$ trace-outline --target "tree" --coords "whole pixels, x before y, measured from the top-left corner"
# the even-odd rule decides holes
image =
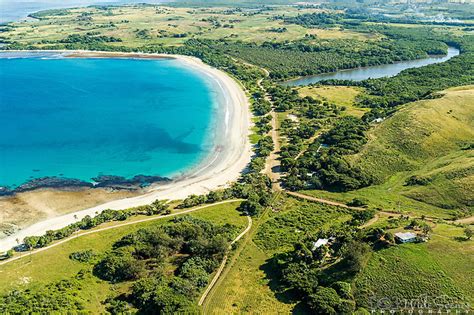
[[[305,295],[314,293],[318,285],[318,275],[319,271],[315,268],[312,268],[303,262],[292,262],[287,265],[282,271],[282,279],[290,288],[294,289],[298,292],[304,296]]]
[[[259,196],[255,194],[251,194],[248,199],[242,202],[239,207],[239,211],[246,213],[251,216],[257,216],[260,212],[262,208],[262,207],[259,202]]]
[[[356,241],[353,241],[347,245],[344,256],[347,265],[347,269],[349,272],[356,273],[360,271],[363,267],[367,256],[371,250],[368,244]]]
[[[250,169],[254,172],[260,173],[265,167],[265,158],[261,157],[255,157],[257,158],[253,158],[250,163]]]
[[[308,296],[308,305],[311,309],[313,311],[317,314],[332,315],[338,314],[338,310],[341,302],[340,298],[336,291],[332,288],[328,288],[320,286],[317,289],[315,293]]]
[[[341,298],[348,299],[353,299],[351,284],[347,282],[339,281],[332,283],[331,287],[336,290],[336,291]]]
[[[384,237],[386,241],[393,244],[394,242],[395,244],[395,239],[393,233],[392,233],[388,231],[388,232],[385,233]]]
[[[117,282],[127,280],[137,279],[142,272],[144,268],[143,262],[138,260],[134,259],[130,253],[126,252],[126,250],[116,250],[111,252],[94,267],[94,273],[103,279],[108,281]]]
[[[165,212],[167,209],[168,211],[169,205],[164,201],[163,201],[156,199],[158,200],[153,201],[150,206],[149,209],[149,211],[147,211],[149,215],[158,214]]]
[[[39,237],[37,236],[27,236],[29,237],[25,237],[23,241],[26,247],[30,250],[36,247],[37,243],[38,243]]]
[[[211,191],[207,196],[207,203],[211,203],[218,202],[224,199],[224,191],[220,190],[216,190],[218,191]]]
[[[474,234],[474,230],[470,227],[469,226],[464,229],[464,233],[467,239],[470,240]]]
[[[426,225],[423,225],[422,230],[423,233],[426,237],[432,230],[432,229],[428,224],[424,224]]]

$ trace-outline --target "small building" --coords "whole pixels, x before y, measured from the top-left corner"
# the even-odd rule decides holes
[[[334,242],[335,238],[333,237],[329,237],[331,238],[320,238],[315,242],[313,242],[313,244],[312,251],[313,251],[320,247],[324,245],[330,245]]]
[[[312,251],[313,251],[320,247],[324,245],[327,245],[329,241],[329,239],[320,239],[322,238],[318,239],[315,243],[314,241],[313,244]]]
[[[404,232],[397,232],[399,233],[395,233],[395,236],[396,240],[402,243],[407,243],[416,242],[417,240],[417,236],[416,234],[411,232],[407,232],[403,233]]]

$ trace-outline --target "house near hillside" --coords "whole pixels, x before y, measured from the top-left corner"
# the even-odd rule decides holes
[[[313,242],[312,251],[314,251],[318,248],[324,245],[327,245],[331,243],[335,240],[333,237],[331,237],[327,239],[325,238],[319,238],[317,241]]]
[[[313,251],[320,247],[324,245],[327,245],[329,241],[329,239],[320,239],[322,238],[319,239],[315,242],[313,242],[313,245],[312,249]]]
[[[400,242],[403,243],[407,243],[416,242],[418,239],[417,235],[415,233],[409,232],[397,232],[399,233],[395,233],[395,239]]]

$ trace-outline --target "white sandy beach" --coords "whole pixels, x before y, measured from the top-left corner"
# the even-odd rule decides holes
[[[198,59],[193,57],[172,55],[132,54],[104,52],[95,52],[75,51],[70,54],[75,57],[121,57],[144,58],[155,58],[172,57],[178,59],[186,65],[204,73],[212,78],[225,96],[223,101],[218,104],[224,108],[218,110],[224,112],[223,122],[217,122],[226,130],[217,130],[216,143],[219,147],[204,162],[194,169],[190,173],[180,177],[165,185],[158,185],[150,188],[149,192],[139,196],[108,202],[94,207],[47,219],[29,226],[6,238],[0,240],[0,252],[8,250],[17,244],[17,239],[21,240],[27,236],[44,234],[48,230],[54,230],[64,227],[81,219],[87,215],[93,216],[106,209],[125,209],[131,207],[148,204],[157,199],[167,199],[171,200],[182,199],[192,194],[205,194],[211,190],[224,187],[237,179],[250,161],[252,153],[249,137],[251,121],[249,106],[245,93],[239,84],[229,76],[223,72],[205,64]]]

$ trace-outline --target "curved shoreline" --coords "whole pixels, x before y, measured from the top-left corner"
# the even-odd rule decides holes
[[[247,97],[239,84],[227,74],[219,70],[205,64],[200,60],[194,57],[177,55],[103,52],[85,51],[72,51],[63,50],[52,52],[65,53],[67,57],[82,58],[147,58],[151,59],[172,58],[182,61],[184,66],[191,67],[209,76],[222,90],[224,104],[220,102],[219,106],[225,105],[226,110],[222,122],[225,126],[225,132],[215,132],[214,139],[216,145],[220,142],[227,145],[215,149],[197,165],[182,175],[163,185],[152,185],[147,193],[134,197],[112,201],[90,208],[47,219],[29,226],[5,238],[0,241],[0,251],[8,250],[17,244],[17,239],[21,240],[27,236],[44,234],[48,230],[59,229],[77,221],[88,215],[93,216],[106,209],[123,209],[148,204],[157,199],[167,199],[171,200],[182,199],[192,194],[203,194],[215,189],[224,187],[237,180],[250,161],[252,153],[249,137],[250,132],[251,118]]]

